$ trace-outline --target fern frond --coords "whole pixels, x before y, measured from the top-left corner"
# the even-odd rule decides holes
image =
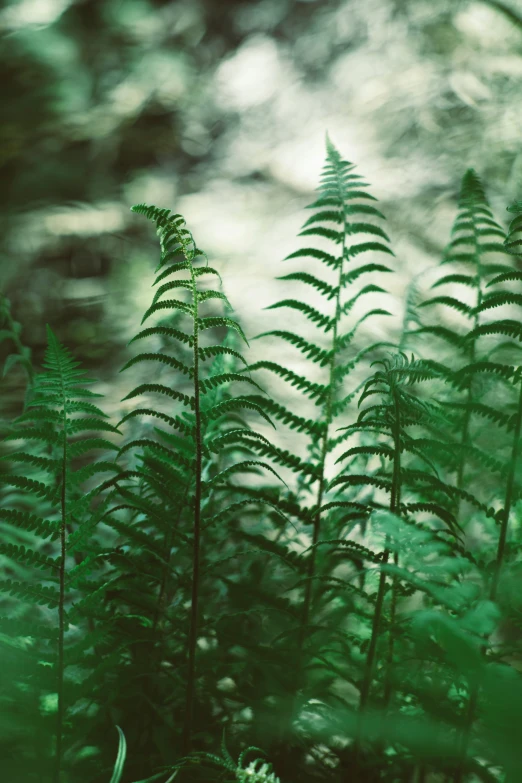
[[[426,307],[441,304],[452,308],[465,315],[470,315],[473,309],[468,305],[453,297],[447,296],[437,296],[419,303],[418,307]]]
[[[463,367],[454,373],[452,383],[458,387],[464,383],[468,382],[469,378],[479,373],[491,374],[498,376],[507,382],[517,382],[520,375],[520,368],[489,361],[478,361]]]
[[[193,341],[193,336],[173,327],[161,326],[157,326],[155,327],[150,327],[141,331],[130,340],[128,344],[130,345],[134,341],[154,335],[166,336],[184,343],[192,347]]]
[[[522,341],[522,325],[517,321],[506,319],[500,321],[496,321],[492,323],[482,324],[474,328],[463,337],[463,340],[474,340],[478,337],[488,335],[502,335],[507,337],[516,338]],[[487,306],[482,306],[483,310],[488,309]],[[487,302],[483,304],[487,305]]]
[[[8,543],[0,543],[0,555],[4,555],[12,560],[28,565],[32,565],[39,569],[56,570],[60,567],[57,559],[50,557],[26,547],[22,545],[16,545]]]
[[[238,473],[243,472],[247,469],[255,468],[256,470],[260,467],[270,472],[274,475],[281,481],[283,481],[277,472],[267,463],[257,460],[243,460],[224,469],[218,473],[209,480],[204,482],[205,488],[207,491],[214,488],[219,485],[223,486],[223,481],[231,475]]]
[[[302,282],[312,287],[329,300],[335,297],[337,293],[337,289],[325,281],[318,278],[314,275],[302,272],[298,272],[278,277],[277,279],[287,281],[295,281]]]
[[[31,352],[29,348],[23,345],[20,337],[22,329],[21,324],[13,319],[11,312],[11,307],[9,299],[0,293],[0,343],[6,340],[12,341],[17,352],[8,354],[5,360],[2,372],[2,377],[5,377],[10,370],[18,364],[23,366],[28,378],[30,384],[32,384],[33,378],[33,368],[31,362]]]
[[[181,393],[162,384],[151,384],[147,383],[140,385],[134,389],[122,399],[122,401],[136,397],[146,393],[157,393],[169,397],[174,400],[183,402],[184,404],[193,408],[194,404],[194,397]]]
[[[142,353],[132,358],[121,368],[120,372],[140,362],[149,361],[157,361],[182,373],[192,378],[193,370],[182,362],[170,356],[160,353]]]
[[[280,330],[271,330],[273,331],[264,332],[256,337],[273,336],[278,337],[287,341],[295,347],[306,356],[319,363],[320,366],[324,366],[328,361],[330,357],[330,353],[324,349],[314,344],[302,337],[291,332]]]
[[[161,310],[178,310],[183,313],[190,316],[194,316],[194,311],[193,307],[180,300],[174,300],[164,300],[160,302],[156,302],[155,304],[150,306],[143,316],[141,323],[142,323],[155,313]]]
[[[242,364],[246,365],[247,363],[243,356],[237,351],[225,345],[213,345],[211,346],[198,348],[199,357],[204,360],[218,356],[231,356],[239,360]]]
[[[333,326],[334,322],[332,318],[325,315],[315,308],[301,301],[293,299],[285,299],[266,308],[267,309],[276,309],[286,307],[297,310],[303,314],[309,321],[325,331],[329,331]]]
[[[453,283],[460,284],[473,288],[475,288],[478,282],[477,276],[466,275],[462,274],[450,274],[444,276],[433,283],[431,287],[434,288],[444,285]]]
[[[230,413],[244,409],[251,410],[257,413],[269,423],[272,427],[276,428],[269,416],[263,409],[265,400],[254,395],[244,397],[238,397],[228,400],[224,400],[210,406],[202,410],[201,414],[204,421],[216,420]]]
[[[211,317],[198,318],[198,327],[201,331],[212,328],[224,327],[234,329],[241,337],[248,346],[248,341],[239,323],[233,319],[222,316],[213,316]]]
[[[166,422],[174,429],[178,430],[186,435],[193,435],[194,431],[194,425],[187,422],[180,417],[173,417],[158,411],[152,408],[140,408],[132,410],[122,418],[118,424],[119,426],[130,419],[140,416],[154,417]]]
[[[279,377],[287,381],[291,386],[295,386],[298,390],[302,391],[312,399],[318,398],[318,405],[325,393],[325,386],[311,381],[274,362],[266,361],[259,361],[248,367],[251,372],[258,369],[265,369],[274,373]]]
[[[412,335],[431,334],[445,341],[451,345],[458,348],[463,345],[464,335],[458,333],[451,329],[451,328],[438,325],[426,325],[428,326],[423,326],[411,332]]]
[[[6,579],[0,581],[0,591],[7,593],[25,601],[50,608],[55,608],[59,606],[60,600],[58,591],[51,587],[35,584],[27,584]]]
[[[324,431],[324,424],[320,421],[313,419],[308,419],[295,413],[284,406],[269,398],[267,399],[254,395],[250,395],[242,399],[247,400],[254,404],[276,419],[281,421],[289,427],[297,432],[303,432],[315,437],[321,435]]]
[[[32,513],[15,509],[2,508],[0,511],[0,521],[5,522],[14,527],[33,533],[42,539],[47,538],[56,538],[59,533],[59,527],[58,522],[49,520]]]
[[[233,382],[244,382],[249,383],[262,391],[262,389],[256,381],[240,373],[234,373],[230,372],[214,375],[210,375],[199,382],[199,387],[202,393],[205,394],[211,390],[223,385],[227,385]],[[249,370],[255,369],[255,367],[247,367],[244,369]]]

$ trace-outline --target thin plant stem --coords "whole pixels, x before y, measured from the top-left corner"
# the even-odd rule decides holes
[[[400,472],[401,468],[400,417],[400,405],[397,391],[394,395],[394,456],[392,486],[390,505],[390,511],[397,514],[400,504],[401,482]],[[391,672],[393,664],[393,651],[394,647],[393,628],[395,620],[397,600],[397,578],[395,575],[392,580],[391,600],[388,653],[387,666],[384,693],[384,705],[386,709],[391,699]],[[399,563],[399,556],[396,550],[394,553],[394,565],[397,567]]]
[[[346,245],[347,223],[346,209],[343,201],[343,238],[340,257],[339,277],[335,302],[335,313],[331,346],[331,354],[329,364],[328,390],[324,410],[324,420],[325,426],[321,446],[319,485],[317,495],[316,510],[313,521],[312,546],[310,559],[308,565],[299,641],[299,649],[301,653],[306,629],[309,619],[312,596],[312,584],[315,573],[317,542],[318,544],[321,527],[321,509],[326,483],[325,471],[328,448],[329,430],[333,419],[334,383],[337,339],[338,335],[338,328],[341,315],[341,295],[344,260]],[[339,192],[342,192],[342,182],[338,179]]]
[[[373,617],[371,637],[368,650],[360,693],[359,709],[355,740],[355,757],[357,766],[360,755],[360,747],[362,736],[364,714],[366,710],[375,664],[377,641],[381,625],[386,584],[386,575],[383,567],[388,563],[390,551],[390,538],[387,534],[385,542],[385,548],[381,557],[381,567],[375,609]],[[400,406],[397,391],[393,389],[394,403],[394,419],[393,432],[394,442],[393,473],[390,502],[390,512],[396,513],[400,503],[401,475],[400,448]],[[393,655],[393,647],[390,654]]]
[[[59,594],[58,615],[59,624],[58,636],[57,700],[56,733],[56,750],[53,783],[60,783],[60,776],[63,748],[64,691],[64,666],[65,602],[65,570],[67,529],[66,524],[66,489],[67,467],[67,421],[65,391],[62,384],[63,408],[63,429],[62,433],[63,439],[61,491],[60,501],[61,507],[60,532]]]
[[[490,588],[490,600],[494,601],[496,598],[501,570],[503,565],[510,513],[513,501],[516,466],[520,444],[520,437],[522,425],[522,380],[520,384],[518,405],[514,431],[511,457],[506,488],[504,507],[503,511],[494,572]]]
[[[199,373],[199,350],[198,294],[192,261],[190,267],[193,296],[193,344],[195,439],[195,485],[193,531],[192,589],[191,598],[190,623],[188,641],[188,663],[186,701],[182,741],[182,754],[190,753],[195,693],[195,662],[197,639],[200,566],[201,503],[202,487],[202,434],[200,404]]]

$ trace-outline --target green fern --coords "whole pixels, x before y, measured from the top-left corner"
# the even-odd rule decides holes
[[[50,520],[13,508],[3,508],[2,521],[16,525],[17,529],[34,532],[40,538],[58,539],[58,556],[45,556],[42,551],[14,545],[4,547],[2,554],[13,561],[47,571],[45,579],[51,585],[34,582],[25,585],[3,579],[0,589],[21,600],[46,605],[57,611],[57,641],[55,650],[50,652],[54,676],[51,688],[57,695],[56,722],[56,747],[53,780],[59,783],[62,764],[64,727],[67,705],[65,700],[66,638],[70,621],[66,603],[78,583],[77,569],[83,564],[82,581],[94,565],[92,560],[72,566],[69,559],[74,550],[84,551],[99,519],[99,511],[91,508],[92,502],[101,492],[103,484],[84,492],[85,481],[100,474],[119,472],[116,463],[109,461],[98,461],[81,468],[73,467],[74,446],[82,445],[82,452],[95,448],[118,450],[109,440],[88,438],[83,434],[99,430],[117,434],[118,429],[106,421],[107,417],[91,400],[102,396],[84,388],[90,383],[68,352],[57,340],[51,329],[47,327],[48,347],[43,364],[44,372],[35,376],[30,403],[5,440],[27,443],[34,438],[42,442],[46,452],[34,454],[24,450],[11,452],[1,458],[8,462],[34,466],[36,478],[7,473],[2,478],[3,486],[12,487],[28,496],[37,495],[54,518]]]
[[[217,301],[227,305],[226,297],[221,292],[200,287],[208,275],[218,274],[206,264],[206,257],[197,247],[181,216],[153,207],[138,205],[132,209],[156,223],[161,245],[161,257],[154,285],[166,280],[158,289],[142,321],[163,310],[173,311],[172,319],[140,332],[133,340],[156,336],[167,341],[179,354],[175,356],[163,350],[138,354],[125,365],[124,370],[143,362],[156,362],[175,374],[173,384],[145,383],[138,386],[124,398],[131,399],[150,393],[178,402],[182,412],[176,415],[157,410],[156,406],[139,407],[125,416],[123,421],[139,416],[160,418],[172,431],[156,427],[149,435],[126,442],[120,453],[135,453],[140,465],[126,474],[131,481],[139,479],[138,492],[130,485],[118,484],[128,506],[144,516],[154,536],[150,544],[164,554],[156,608],[153,613],[153,633],[164,631],[165,614],[172,599],[169,595],[173,574],[171,558],[173,545],[191,558],[190,621],[187,644],[186,697],[182,746],[185,753],[190,747],[192,718],[196,696],[196,645],[200,624],[200,600],[202,573],[201,539],[206,517],[215,514],[216,502],[223,514],[240,487],[230,481],[239,474],[261,469],[275,470],[263,460],[232,458],[240,450],[262,450],[271,456],[274,452],[268,440],[250,429],[242,420],[243,411],[254,411],[270,422],[260,401],[229,394],[232,384],[246,384],[260,388],[253,379],[234,370],[236,363],[247,364],[231,342],[203,344],[202,332],[218,328],[230,330],[246,340],[240,325],[226,315],[203,315],[202,310]],[[185,292],[185,300],[161,299],[173,289]],[[204,371],[204,364],[212,360],[210,373]],[[190,357],[182,355],[184,345],[190,350]],[[181,392],[178,378],[180,374],[184,379]],[[122,534],[126,529],[117,521]],[[132,540],[133,532],[129,528],[128,537]],[[161,505],[157,504],[153,497],[161,499]],[[182,321],[190,323],[189,331]]]
[[[127,437],[120,449],[113,444],[118,431],[96,406],[82,373],[50,331],[44,371],[29,388],[25,409],[3,443],[0,513],[0,657],[2,661],[0,743],[4,778],[34,782],[64,778],[97,783],[195,781],[426,781],[436,776],[462,783],[467,778],[496,783],[520,779],[521,708],[520,667],[520,543],[522,388],[518,253],[522,205],[517,201],[507,241],[491,213],[481,182],[471,169],[463,178],[457,220],[429,301],[422,303],[419,276],[408,287],[402,318],[386,343],[370,336],[371,319],[387,314],[380,301],[391,252],[379,211],[365,184],[328,140],[324,178],[302,234],[306,247],[291,254],[284,298],[272,305],[259,356],[248,366],[241,352],[243,329],[230,315],[218,271],[210,266],[180,216],[145,204],[133,208],[156,224],[161,253],[150,301],[122,367],[131,381],[119,418]],[[4,307],[3,336],[23,359],[19,328]],[[286,399],[269,399],[258,384],[261,373],[287,389]],[[232,758],[223,741],[219,755],[211,752],[225,725],[242,753]],[[276,771],[260,757],[258,748],[266,748]],[[115,763],[114,725],[121,726]],[[431,307],[438,322],[420,320]],[[274,436],[272,419],[283,427]]]
[[[349,602],[340,610],[335,610],[332,587],[316,577],[323,573],[318,546],[321,537],[333,538],[343,529],[346,515],[327,503],[327,485],[333,465],[332,456],[338,444],[333,430],[357,392],[346,393],[347,384],[355,385],[354,372],[370,353],[379,350],[386,343],[376,342],[359,349],[359,331],[365,321],[373,316],[390,315],[386,309],[364,306],[376,295],[385,294],[383,287],[365,281],[377,273],[381,278],[393,270],[379,256],[393,256],[388,236],[381,226],[384,217],[375,205],[377,200],[366,191],[367,185],[327,138],[327,156],[317,198],[310,206],[314,213],[305,223],[300,236],[318,243],[319,247],[309,244],[286,257],[288,261],[306,261],[310,268],[283,275],[280,280],[295,287],[295,294],[270,306],[269,311],[290,310],[306,327],[300,332],[289,325],[264,332],[260,337],[284,342],[304,359],[306,369],[295,371],[282,362],[263,359],[250,365],[249,370],[260,370],[271,373],[296,391],[290,404],[269,400],[264,404],[265,410],[293,433],[302,434],[307,456],[298,460],[286,451],[270,449],[259,443],[258,451],[288,470],[297,482],[296,502],[300,510],[296,520],[300,537],[311,526],[311,546],[300,562],[301,575],[297,583],[291,579],[291,572],[283,567],[289,591],[299,590],[301,603],[299,623],[286,635],[283,628],[276,637],[281,670],[288,666],[288,636],[297,649],[300,667],[295,667],[295,675],[280,690],[281,705],[271,737],[261,734],[263,745],[278,736],[279,748],[271,751],[276,761],[284,753],[285,738],[300,700],[296,694],[304,688],[308,661],[312,662],[328,640],[327,630],[316,631],[311,612],[327,613],[334,624],[352,609]],[[282,557],[289,564],[288,550],[293,534],[276,528],[272,534],[283,539],[287,554]],[[314,295],[315,307],[305,300],[307,291]],[[293,494],[286,492],[286,498],[293,504]],[[284,493],[277,501],[283,509]],[[306,402],[306,398],[314,404],[315,412]],[[259,395],[250,400],[260,404]],[[319,677],[306,678],[310,684]],[[280,758],[283,771],[287,762]],[[275,664],[272,676],[277,677]],[[351,316],[357,307],[357,317]]]
[[[454,321],[446,326],[439,324],[419,327],[414,333],[418,335],[433,335],[447,344],[451,352],[447,370],[454,371],[455,367],[451,365],[456,350],[459,363],[465,360],[466,368],[459,366],[454,381],[455,386],[465,391],[466,399],[462,409],[459,440],[460,447],[460,457],[457,468],[457,488],[463,488],[466,477],[465,469],[471,443],[474,405],[479,404],[477,382],[472,380],[473,370],[481,360],[477,352],[477,338],[488,331],[488,326],[481,323],[481,314],[488,298],[487,285],[493,274],[510,272],[509,264],[492,263],[491,254],[505,254],[503,242],[505,235],[499,224],[494,219],[482,184],[474,169],[469,169],[463,177],[459,200],[459,212],[452,229],[452,239],[444,252],[443,265],[450,265],[457,271],[444,274],[436,280],[432,287],[458,286],[469,290],[469,296],[435,296],[420,302],[419,307],[448,307],[458,312],[470,325],[465,332],[459,329]],[[451,408],[453,399],[447,402]]]
[[[312,527],[312,552],[308,565],[308,576],[303,603],[302,634],[308,623],[312,598],[312,582],[315,572],[315,552],[321,529],[321,509],[326,486],[327,457],[332,450],[331,431],[334,417],[342,413],[346,403],[339,399],[341,384],[357,362],[345,364],[345,351],[350,349],[355,337],[355,329],[347,331],[343,319],[362,295],[384,290],[376,285],[363,286],[354,296],[351,286],[362,276],[374,273],[388,273],[393,271],[383,263],[367,262],[351,270],[349,264],[361,253],[382,253],[394,256],[388,245],[388,236],[378,223],[385,217],[374,205],[375,198],[362,189],[367,186],[360,176],[353,173],[354,165],[343,160],[331,141],[327,138],[327,156],[318,197],[310,206],[315,212],[306,222],[300,236],[324,238],[337,247],[331,253],[309,246],[289,254],[288,259],[311,259],[331,268],[334,274],[331,282],[308,272],[291,273],[279,279],[300,283],[312,288],[324,301],[324,307],[319,311],[299,300],[282,300],[271,307],[295,309],[328,337],[319,345],[293,332],[274,330],[264,333],[290,343],[311,362],[308,378],[273,362],[259,361],[252,367],[270,370],[310,398],[322,409],[320,415],[315,419],[301,417],[276,403],[269,404],[272,414],[293,430],[307,434],[310,440],[310,450],[313,454],[315,502],[309,514]],[[324,384],[308,380],[314,373],[313,366],[327,370]],[[370,234],[378,240],[354,242],[358,237]],[[360,214],[378,222],[354,220]],[[366,313],[357,323],[361,323],[371,313]],[[389,314],[383,310],[377,310],[378,314]]]
[[[433,453],[434,441],[428,440],[429,451],[422,439],[411,437],[406,430],[413,425],[417,428],[430,423],[437,412],[431,404],[426,404],[421,397],[412,395],[407,386],[437,377],[436,369],[424,360],[408,359],[404,353],[374,363],[383,367],[373,374],[365,384],[358,405],[377,396],[381,401],[371,404],[360,412],[357,424],[348,426],[347,431],[352,435],[366,432],[383,434],[391,441],[389,445],[381,440],[370,446],[354,446],[339,456],[339,462],[362,454],[381,458],[382,468],[375,475],[340,475],[331,483],[331,487],[344,486],[374,487],[389,494],[389,509],[394,514],[407,512],[410,507],[427,510],[446,523],[450,532],[455,535],[458,526],[450,511],[436,495],[430,499],[412,483],[413,477],[428,477],[431,471],[437,475],[437,469],[426,455]],[[359,709],[359,720],[356,728],[355,765],[358,769],[361,764],[361,741],[363,736],[371,686],[374,679],[378,645],[384,614],[384,603],[387,590],[387,565],[390,557],[391,539],[386,535],[382,554],[363,550],[356,544],[361,561],[379,563],[380,571],[371,625],[371,632],[360,686]],[[399,549],[393,552],[395,574],[391,584],[390,607],[386,625],[389,630],[383,693],[385,707],[390,704],[392,693],[392,674],[394,666],[394,642],[397,605],[400,589],[396,574],[399,564]],[[411,493],[423,493],[423,502],[403,504],[400,497],[407,489]],[[403,464],[408,456],[415,461],[420,460],[424,463],[421,471],[415,471]],[[372,512],[371,506],[367,506],[367,516]],[[443,489],[438,480],[437,489]],[[451,493],[451,487],[444,488]],[[386,465],[391,462],[390,470]]]

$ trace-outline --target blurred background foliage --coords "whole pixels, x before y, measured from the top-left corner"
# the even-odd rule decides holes
[[[522,3],[514,0],[244,0],[17,0],[5,3],[0,9],[2,117],[0,128],[0,289],[11,301],[11,310],[38,365],[44,350],[46,321],[85,365],[95,367],[114,408],[122,395],[113,375],[124,359],[124,346],[148,297],[150,273],[158,258],[154,239],[128,208],[141,200],[183,212],[200,245],[224,274],[225,288],[249,335],[268,327],[261,308],[274,300],[272,279],[281,272],[280,259],[291,251],[323,162],[326,129],[346,158],[355,162],[381,201],[400,268],[397,286],[439,261],[453,220],[461,174],[472,165],[485,180],[494,212],[504,224],[505,206],[516,196],[521,167],[519,79],[522,73]],[[12,416],[22,405],[24,378],[22,366],[2,381],[0,417]],[[6,355],[12,348],[5,342],[0,348]]]

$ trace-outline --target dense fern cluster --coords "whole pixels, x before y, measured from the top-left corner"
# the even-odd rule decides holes
[[[196,244],[181,215],[143,203],[132,210],[154,222],[161,245],[152,298],[123,369],[142,375],[128,393],[121,421],[111,423],[76,362],[48,326],[48,347],[41,373],[35,373],[6,299],[2,299],[0,340],[11,343],[4,370],[20,365],[28,372],[24,410],[7,431],[2,450],[0,651],[2,655],[0,765],[4,780],[32,783],[112,783],[223,780],[263,783],[375,781],[517,781],[521,775],[522,682],[520,678],[519,516],[522,379],[520,365],[522,273],[518,268],[522,207],[517,201],[507,236],[494,218],[478,175],[470,169],[463,178],[457,218],[431,293],[411,286],[402,320],[382,281],[394,274],[396,264],[380,211],[363,179],[327,139],[327,158],[319,190],[301,234],[305,244],[285,259],[292,269],[280,279],[293,293],[269,307],[269,324],[249,365],[239,348],[247,339],[230,310],[219,275]],[[237,763],[222,740],[220,757],[215,752],[223,732],[237,749]],[[388,329],[386,340],[372,338],[373,323]]]

